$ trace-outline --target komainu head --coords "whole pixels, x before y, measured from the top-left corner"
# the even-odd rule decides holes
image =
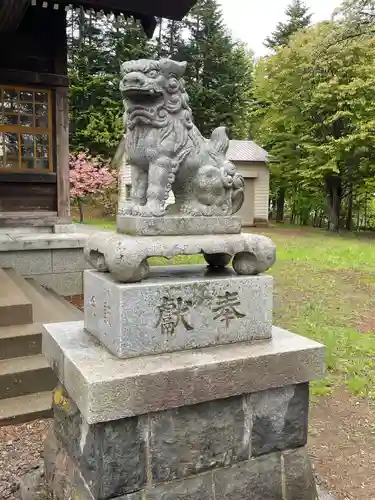
[[[155,60],[139,59],[141,60],[129,61],[122,64],[121,69],[121,77],[120,90],[125,100],[138,102],[136,101],[156,100],[166,94],[175,94],[180,92],[184,92],[184,83],[182,78],[185,72],[186,66],[186,62],[179,62],[168,59]]]

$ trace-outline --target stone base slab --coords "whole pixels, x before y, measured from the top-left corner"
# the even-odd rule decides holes
[[[46,476],[55,499],[105,500],[109,499],[126,500],[245,500],[315,500],[315,484],[306,448],[309,398],[308,382],[224,399],[102,423],[88,424],[63,386],[55,390],[53,400],[54,419],[45,444],[45,466]]]
[[[84,279],[85,313],[85,328],[116,356],[125,358],[240,342],[246,342],[271,338],[272,320],[273,278],[269,276],[239,276],[229,269],[211,271],[205,266],[171,266],[169,267],[155,267],[149,279],[141,283],[118,284],[110,275],[93,271],[85,271]]]
[[[83,321],[46,325],[43,337],[43,352],[85,419],[89,424],[108,421],[224,398],[246,393],[250,393],[292,384],[297,384],[321,377],[324,372],[324,349],[322,345],[279,328],[273,327],[272,340],[253,343],[240,343],[223,346],[134,358],[123,360],[115,357],[98,343],[91,335],[85,332]]]
[[[117,231],[120,233],[142,236],[175,235],[198,235],[221,234],[237,234],[241,232],[241,219],[237,217],[229,216],[197,217],[164,215],[163,217],[146,217],[123,215],[117,215]]]
[[[151,257],[163,257],[169,259],[178,255],[190,255],[203,254],[208,264],[212,267],[223,268],[227,266],[233,257],[232,266],[236,273],[242,275],[256,275],[264,272],[274,264],[276,257],[276,247],[270,239],[261,235],[244,233],[227,235],[148,236],[137,237],[105,232],[99,232],[91,236],[87,242],[85,249],[85,257],[91,265],[100,272],[110,272],[115,279],[120,282],[137,282],[147,277],[149,273],[149,266],[147,259]]]

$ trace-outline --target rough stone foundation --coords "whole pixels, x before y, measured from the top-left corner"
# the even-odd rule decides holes
[[[45,454],[46,476],[52,490],[59,500],[107,500],[111,499],[136,500],[316,500],[316,491],[306,447],[308,414],[308,382],[273,389],[113,421],[89,425],[63,387],[56,389],[54,397],[54,423],[46,442]]]

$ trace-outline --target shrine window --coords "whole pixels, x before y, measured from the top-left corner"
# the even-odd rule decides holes
[[[0,171],[15,172],[25,171],[30,172],[49,172],[53,170],[52,153],[52,138],[51,91],[42,89],[34,89],[0,85]]]

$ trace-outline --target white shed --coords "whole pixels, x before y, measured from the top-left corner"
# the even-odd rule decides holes
[[[252,141],[231,140],[227,156],[230,161],[234,163],[237,169],[245,179],[245,202],[237,215],[241,217],[243,226],[251,226],[257,222],[268,222],[269,203],[270,173],[268,165],[270,160],[267,152],[262,148]]]
[[[231,140],[227,156],[229,160],[233,162],[244,178],[245,182],[245,201],[243,206],[240,210],[237,215],[241,217],[244,226],[250,226],[257,222],[268,222],[269,193],[269,169],[268,165],[269,159],[266,151],[251,141],[247,141]],[[131,175],[130,166],[126,164],[122,164],[120,176],[121,193],[119,198],[119,209],[121,205],[130,195],[131,187]],[[174,197],[172,192],[167,202],[167,204],[174,204]]]

